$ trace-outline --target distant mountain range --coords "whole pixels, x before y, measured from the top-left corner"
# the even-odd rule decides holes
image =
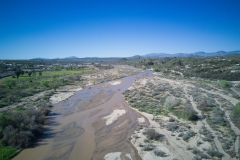
[[[144,55],[140,56],[142,57],[149,58],[155,58],[172,57],[188,57],[192,56],[203,57],[220,56],[224,56],[230,54],[240,54],[240,50],[236,51],[229,51],[231,52],[221,51],[208,53],[204,52],[187,53],[177,53],[173,54],[163,53],[152,53]],[[135,57],[137,56],[132,56]]]
[[[47,58],[39,58],[41,57],[38,58],[34,58],[30,60],[53,60],[66,59],[78,59],[78,57],[74,56],[69,56],[71,57],[59,58],[55,58],[51,59]]]
[[[130,57],[126,57],[129,59],[146,58],[156,58],[173,57],[204,57],[219,56],[223,56],[231,54],[240,54],[240,50],[236,50],[238,51],[229,51],[231,52],[221,51],[208,53],[204,52],[186,53],[177,53],[173,54],[163,53],[152,53],[144,55],[137,55]],[[109,58],[104,58],[92,57],[79,58],[75,56],[69,56],[71,57],[59,58],[50,59],[48,58],[34,58],[31,60],[63,60],[80,59],[108,59]],[[110,60],[111,59],[118,59],[121,57],[115,58],[117,57],[109,57]],[[122,58],[124,58],[123,56]]]

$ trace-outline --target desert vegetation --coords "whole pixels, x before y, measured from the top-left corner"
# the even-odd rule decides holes
[[[136,108],[146,116],[148,116],[152,126],[151,130],[155,130],[157,133],[165,135],[165,141],[152,141],[147,134],[147,128],[143,126],[143,128],[137,136],[138,138],[133,141],[139,149],[145,152],[141,152],[143,157],[150,154],[152,158],[156,156],[167,156],[167,155],[173,159],[177,157],[176,155],[181,155],[176,144],[181,148],[185,148],[184,153],[193,159],[237,159],[239,156],[239,152],[240,142],[238,137],[240,133],[239,120],[239,93],[234,90],[230,81],[223,80],[219,81],[211,81],[207,79],[197,80],[190,79],[171,73],[166,74],[161,72],[155,72],[152,78],[135,81],[133,86],[124,92],[123,95],[125,99],[131,107]],[[175,146],[175,152],[170,151],[169,142],[171,147]],[[164,147],[169,149],[169,150],[162,151]],[[145,145],[146,149],[143,148]]]
[[[236,81],[240,80],[239,75],[239,68],[240,70],[239,62],[240,58],[238,54],[234,55],[223,56],[207,57],[176,57],[154,58],[143,58],[139,57],[135,59],[127,59],[120,61],[122,64],[126,64],[131,65],[138,68],[148,69],[152,68],[154,72],[161,72],[165,74],[165,75],[169,75],[170,73],[180,77],[182,76],[190,78],[194,77],[201,78],[206,78],[216,80]]]

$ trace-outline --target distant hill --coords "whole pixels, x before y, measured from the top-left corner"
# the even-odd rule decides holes
[[[49,58],[41,58],[40,57],[31,59],[32,60],[49,60]]]
[[[134,55],[136,56],[128,57],[128,59],[136,59],[143,58],[143,57],[139,55]]]
[[[149,58],[156,58],[171,57],[186,57],[193,56],[204,57],[219,56],[224,56],[230,54],[240,54],[240,50],[236,51],[229,51],[231,52],[221,51],[208,53],[204,52],[186,53],[177,53],[173,54],[163,53],[152,53],[144,55],[142,55],[142,57]]]
[[[238,51],[230,51],[228,52],[224,51],[220,51],[208,53],[201,51],[202,52],[188,53],[177,53],[173,54],[163,53],[152,53],[144,55],[137,55],[130,57],[107,57],[103,58],[95,57],[91,57],[79,58],[75,56],[73,56],[62,58],[56,58],[52,59],[46,58],[34,58],[30,60],[97,60],[101,61],[106,60],[116,60],[122,58],[132,59],[147,58],[156,58],[173,57],[192,57],[190,56],[199,57],[205,57],[218,56],[235,55],[240,55],[240,50],[236,50]]]
[[[61,59],[75,59],[79,58],[75,56],[72,56],[63,58]]]

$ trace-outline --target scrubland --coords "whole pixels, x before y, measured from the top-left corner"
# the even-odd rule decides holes
[[[160,72],[155,72],[152,77],[135,81],[132,87],[131,87],[123,93],[125,99],[131,107],[135,108],[141,113],[148,118],[151,126],[145,126],[141,125],[134,133],[131,140],[137,149],[140,155],[144,159],[229,159],[239,159],[240,147],[240,143],[239,138],[240,134],[239,101],[239,87],[223,86],[218,81],[200,80],[191,80],[180,75],[172,74],[165,75]]]

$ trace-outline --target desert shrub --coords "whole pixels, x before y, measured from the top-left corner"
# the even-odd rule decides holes
[[[208,141],[209,142],[213,141],[214,137],[210,131],[208,130],[207,129],[204,125],[199,131],[199,133],[204,135],[205,137],[204,136],[203,141]]]
[[[213,113],[213,116],[207,118],[207,122],[211,125],[211,127],[216,129],[217,127],[218,126],[214,124],[219,124],[223,126],[227,125],[227,123],[224,118],[224,113],[219,107],[215,107],[212,113]]]
[[[195,132],[194,132],[190,130],[191,131],[189,131],[182,137],[184,141],[185,140],[186,141],[187,140],[194,136],[195,136]]]
[[[190,149],[192,153],[196,155],[194,158],[194,160],[210,159],[210,157],[200,150],[194,147],[195,148],[192,148]]]
[[[182,132],[177,136],[179,137],[183,137],[184,135],[184,133]]]
[[[144,139],[145,144],[146,143],[150,142],[149,139]]]
[[[154,67],[153,71],[156,72],[160,72],[160,69],[156,67]]]
[[[203,143],[201,141],[197,141],[197,146],[201,145]]]
[[[192,147],[188,145],[187,148],[187,150],[192,150],[193,148]]]
[[[148,129],[146,132],[146,134],[149,139],[156,140],[163,140],[165,136],[161,134],[160,134],[153,129]]]
[[[174,132],[175,131],[178,129],[178,125],[174,123],[171,123],[167,125],[167,130]]]
[[[139,142],[139,147],[144,147],[144,145],[140,143]]]
[[[133,135],[133,138],[137,139],[141,137],[138,136],[136,135]]]
[[[151,145],[146,145],[141,149],[144,151],[150,151],[154,149],[155,148]]]
[[[181,132],[183,132],[187,129],[185,127],[181,126],[180,126],[178,131]]]
[[[188,106],[184,108],[181,114],[181,116],[184,120],[185,119],[192,121],[195,121],[199,119],[199,118],[196,111],[192,108],[192,107]]]
[[[201,151],[196,148],[192,148],[192,150],[191,150],[193,154],[197,154]]]
[[[155,149],[154,152],[155,155],[161,157],[167,157],[166,153],[158,149]]]
[[[222,158],[223,156],[223,154],[217,151],[210,149],[207,150],[207,155],[208,153],[211,157],[215,157]]]
[[[169,122],[174,122],[176,120],[172,117],[170,117],[169,120]]]
[[[226,142],[222,144],[223,148],[227,150],[231,148],[232,144],[227,141]]]
[[[230,87],[230,83],[225,80],[220,80],[219,84],[221,88],[222,87],[223,88]]]
[[[197,107],[201,110],[204,111],[208,111],[212,110],[212,107],[214,107],[214,102],[213,102],[209,100],[203,100],[199,103],[201,104]]]

